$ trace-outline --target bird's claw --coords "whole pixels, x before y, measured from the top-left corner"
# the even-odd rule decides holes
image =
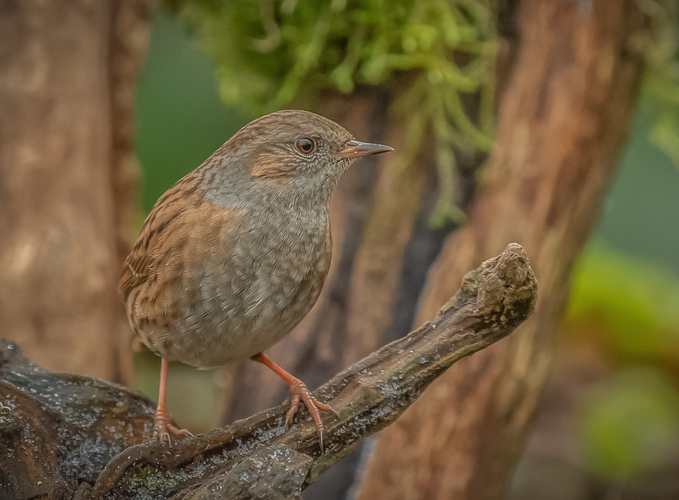
[[[317,400],[311,393],[302,381],[295,379],[290,386],[290,408],[286,414],[285,423],[285,431],[291,426],[295,415],[299,409],[300,402],[303,401],[314,421],[319,439],[320,448],[322,454],[324,452],[323,433],[324,427],[320,413],[320,411],[330,412],[339,417],[336,411],[328,405]]]
[[[333,414],[333,415],[339,419],[341,418],[338,412],[333,409],[330,405],[327,405],[328,409],[327,411],[328,411]]]
[[[165,412],[156,412],[154,423],[153,441],[154,440],[162,443],[167,442],[168,446],[172,446],[172,438],[179,440],[188,437],[193,437],[194,435],[189,431],[185,429],[180,429],[174,425],[172,416]]]

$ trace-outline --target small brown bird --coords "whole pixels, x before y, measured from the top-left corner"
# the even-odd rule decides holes
[[[246,125],[196,169],[189,173],[159,198],[144,223],[141,234],[125,262],[119,284],[132,330],[146,346],[162,358],[159,396],[155,419],[154,439],[162,441],[188,436],[189,432],[174,426],[165,406],[167,363],[175,360],[198,367],[218,366],[248,358],[268,366],[289,384],[291,396],[285,426],[290,423],[303,400],[315,422],[322,451],[323,445],[323,423],[319,412],[333,410],[313,397],[305,384],[266,358],[262,352],[282,339],[308,313],[317,300],[330,265],[332,247],[328,211],[330,197],[344,171],[359,157],[393,150],[388,146],[359,142],[339,124],[310,112],[291,110],[268,114]]]

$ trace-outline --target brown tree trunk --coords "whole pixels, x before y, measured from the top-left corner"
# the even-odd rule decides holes
[[[0,326],[3,336],[17,341],[30,357],[51,370],[85,373],[109,379],[124,379],[122,359],[119,354],[122,310],[115,289],[122,246],[119,242],[131,232],[129,215],[130,171],[132,86],[145,49],[150,13],[148,0],[26,1],[0,1],[0,238]]]
[[[111,0],[112,24],[109,36],[109,76],[112,153],[110,168],[110,179],[113,198],[113,228],[115,248],[115,260],[114,269],[119,272],[129,252],[134,236],[134,218],[140,206],[138,191],[140,170],[134,150],[134,103],[137,78],[143,64],[149,43],[151,15],[157,0]],[[132,334],[126,316],[123,302],[116,296],[114,302],[115,323],[111,325],[113,346],[112,352],[114,367],[113,380],[129,382],[133,371],[131,344]],[[117,273],[113,285],[117,289]]]
[[[459,284],[465,269],[472,267],[513,240],[527,247],[541,288],[536,313],[510,338],[455,366],[391,427],[382,434],[358,495],[359,499],[498,499],[504,496],[511,472],[521,452],[524,437],[550,365],[552,332],[561,318],[566,303],[573,264],[587,240],[613,176],[615,163],[625,140],[629,119],[636,103],[642,67],[642,55],[634,50],[633,40],[645,27],[645,20],[632,0],[595,0],[587,3],[568,0],[524,0],[521,7],[520,26],[521,40],[515,68],[499,109],[499,131],[486,181],[475,205],[468,226],[451,236],[432,271],[420,303],[418,321],[431,315]]]

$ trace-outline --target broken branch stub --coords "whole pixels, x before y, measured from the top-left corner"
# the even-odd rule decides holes
[[[284,499],[297,497],[307,485],[353,450],[364,439],[387,426],[412,404],[428,385],[455,362],[505,337],[532,313],[537,295],[537,282],[521,245],[510,244],[503,254],[487,261],[465,277],[461,288],[433,320],[401,339],[391,343],[338,374],[314,392],[319,399],[330,403],[339,416],[324,415],[326,449],[321,455],[314,425],[305,409],[300,410],[295,424],[284,433],[285,406],[274,408],[203,435],[183,440],[170,447],[162,443],[149,442],[129,447],[108,463],[92,486],[87,482],[78,483],[61,478],[55,483],[64,489],[62,498],[70,498],[76,487],[75,499],[169,498],[173,499],[250,498]],[[22,447],[22,440],[16,437],[6,450],[0,449],[0,466],[4,467],[4,451]],[[152,408],[142,405],[147,416],[152,417]]]

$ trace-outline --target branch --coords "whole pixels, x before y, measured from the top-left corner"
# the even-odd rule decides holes
[[[511,243],[502,255],[487,261],[466,276],[461,288],[435,318],[407,336],[384,347],[334,377],[315,392],[318,399],[331,403],[339,416],[325,415],[326,451],[320,454],[315,428],[306,411],[301,409],[296,423],[284,433],[285,406],[274,408],[203,435],[183,440],[170,447],[154,441],[129,447],[108,463],[92,487],[86,482],[82,483],[74,498],[78,499],[169,498],[173,499],[250,498],[286,499],[295,497],[321,474],[357,447],[364,439],[389,425],[411,405],[428,385],[455,362],[505,337],[532,313],[536,299],[537,283],[523,248]],[[70,377],[78,388],[62,411],[67,412],[72,405],[80,405],[82,382],[94,379],[65,375],[52,375],[56,377]],[[148,435],[152,409],[145,403],[140,405],[147,416],[142,431]],[[132,395],[115,386],[123,400]],[[5,455],[0,446],[0,466],[4,467]],[[4,365],[0,365],[0,375],[6,380]]]

